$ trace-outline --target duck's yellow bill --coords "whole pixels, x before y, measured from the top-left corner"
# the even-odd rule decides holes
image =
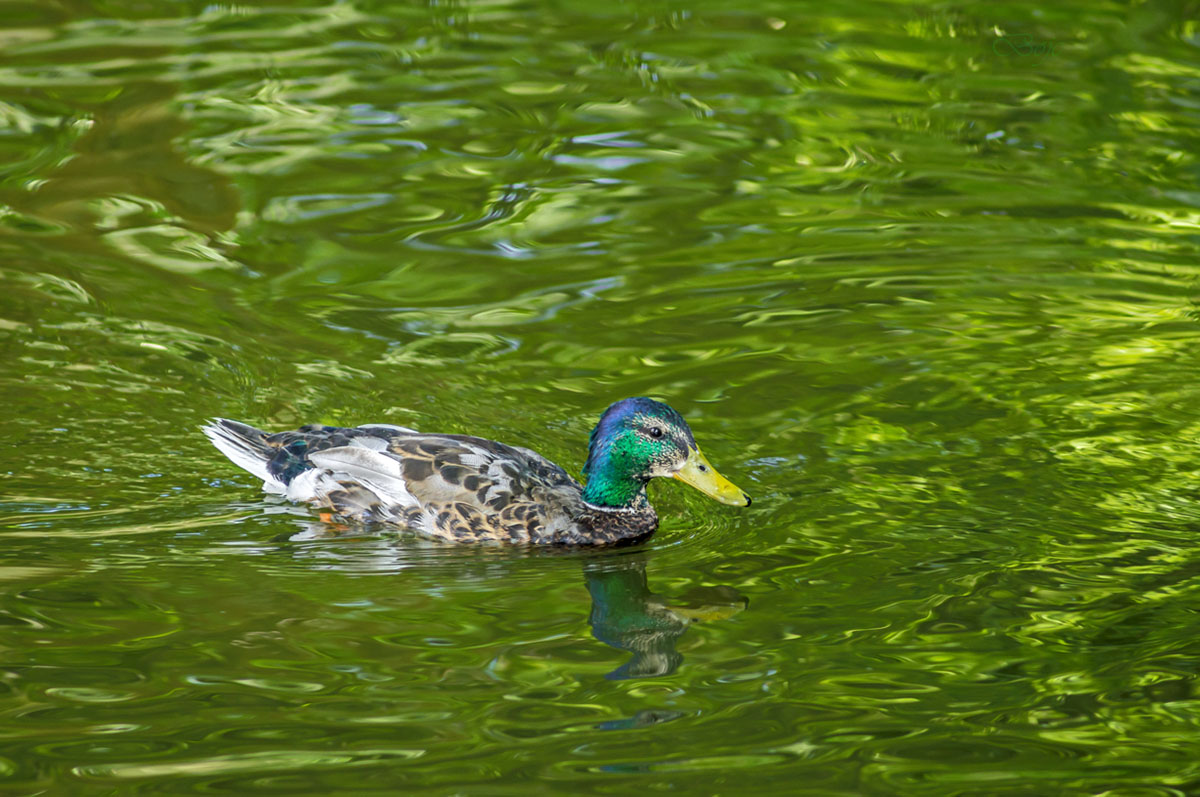
[[[717,472],[698,448],[692,449],[683,467],[673,475],[673,477],[695,488],[718,501],[729,505],[748,506],[752,503],[749,496]]]

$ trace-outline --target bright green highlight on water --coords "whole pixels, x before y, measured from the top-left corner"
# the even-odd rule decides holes
[[[696,3],[685,5],[454,3],[80,3],[8,2],[0,26],[0,382],[5,400],[0,562],[0,783],[5,793],[527,794],[1182,795],[1197,789],[1200,434],[1198,291],[1200,47],[1191,9],[1177,4]],[[535,450],[582,478],[583,445],[603,408],[622,396],[658,396],[686,417],[710,459],[755,499],[741,510],[659,480],[646,488],[663,522],[647,546],[586,556],[454,549],[355,528],[330,538],[311,512],[263,496],[197,432],[208,416],[236,417],[266,428],[380,422],[484,436]]]

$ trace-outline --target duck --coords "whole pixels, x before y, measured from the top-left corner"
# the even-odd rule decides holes
[[[350,428],[312,424],[273,434],[234,420],[214,418],[201,429],[216,448],[238,466],[263,481],[263,491],[320,507],[322,520],[357,523],[382,523],[407,529],[427,538],[458,543],[494,542],[538,546],[600,546],[643,541],[658,529],[658,516],[647,498],[646,487],[652,478],[675,478],[726,505],[749,506],[752,498],[716,471],[701,451],[686,420],[668,404],[646,397],[630,397],[609,405],[590,434],[582,486],[561,467],[532,450],[469,435],[426,433],[393,424],[367,424]]]

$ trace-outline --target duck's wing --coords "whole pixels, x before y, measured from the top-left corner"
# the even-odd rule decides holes
[[[370,434],[352,436],[347,444],[307,451],[308,469],[287,485],[290,498],[324,504],[351,518],[401,523],[429,535],[456,541],[498,540],[508,542],[544,541],[570,532],[582,505],[581,488],[563,469],[530,450],[469,436],[427,434],[374,427],[358,427]]]
[[[212,443],[233,462],[263,481],[263,491],[275,493],[287,493],[289,482],[314,466],[307,459],[308,452],[353,445],[376,450],[383,450],[392,436],[418,433],[410,428],[384,424],[376,424],[353,428],[329,427],[320,424],[306,425],[297,430],[271,434],[244,423],[222,418],[214,418],[201,429]]]
[[[374,424],[352,427],[304,426],[297,430],[271,434],[235,421],[215,419],[203,429],[216,446],[234,462],[264,481],[264,490],[326,507],[352,520],[398,523],[435,537],[457,541],[496,540],[512,542],[574,541],[580,530],[574,521],[583,510],[581,488],[563,469],[531,450],[470,436],[425,434],[401,426]]]

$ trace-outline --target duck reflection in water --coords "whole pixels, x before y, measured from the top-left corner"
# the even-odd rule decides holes
[[[592,599],[589,623],[596,639],[610,646],[633,654],[629,661],[607,674],[606,679],[617,680],[663,676],[673,673],[683,661],[683,656],[675,648],[676,642],[694,622],[726,619],[748,607],[748,599],[732,587],[724,586],[694,588],[676,599],[656,594],[648,588],[645,553],[638,553],[588,561],[584,565],[585,582]]]
[[[612,551],[583,560],[583,575],[592,603],[589,620],[593,636],[604,644],[632,654],[630,660],[606,675],[610,681],[671,675],[682,664],[683,656],[675,648],[676,642],[693,623],[726,619],[743,611],[748,605],[748,598],[730,586],[696,587],[675,598],[653,593],[647,583],[645,551]],[[273,539],[277,543],[360,538],[378,541],[382,539],[358,527],[325,523],[299,522],[302,532],[282,534]],[[369,569],[390,570],[407,566],[403,552],[419,549],[447,550],[442,544],[408,540],[401,549],[388,546],[372,549]],[[469,553],[486,560],[495,554],[512,555],[511,551],[476,549]],[[519,553],[534,556],[575,555],[543,550]],[[302,510],[286,507],[285,512],[299,514]],[[493,581],[499,576],[492,574],[485,578]],[[319,554],[326,556],[329,552],[322,549]]]

